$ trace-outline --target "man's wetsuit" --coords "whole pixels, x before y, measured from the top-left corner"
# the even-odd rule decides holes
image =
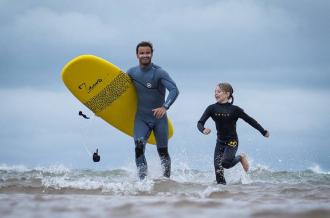
[[[151,63],[150,65],[145,68],[138,66],[132,68],[127,71],[135,86],[138,100],[134,126],[134,132],[135,150],[136,162],[140,179],[143,179],[147,173],[147,163],[144,155],[146,143],[152,131],[153,131],[156,139],[158,153],[161,159],[161,163],[164,169],[164,176],[168,177],[170,176],[171,162],[168,152],[168,126],[166,113],[162,118],[158,119],[154,116],[152,110],[163,106],[168,110],[178,96],[179,92],[175,83],[170,77],[168,73],[158,66]],[[165,94],[166,88],[169,92],[168,96],[165,102]]]
[[[238,148],[238,138],[236,130],[236,123],[239,117],[245,121],[260,132],[264,136],[267,132],[259,123],[244,112],[240,107],[227,103],[224,104],[216,103],[207,107],[207,108],[198,122],[197,126],[199,131],[203,133],[204,129],[204,124],[210,116],[214,121],[216,125],[217,133],[217,140],[214,155],[214,164],[217,183],[226,184],[226,182],[223,173],[223,168],[227,169],[232,167],[236,165],[241,160],[241,156],[235,156]]]

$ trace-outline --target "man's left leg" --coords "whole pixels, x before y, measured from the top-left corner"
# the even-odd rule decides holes
[[[157,144],[157,149],[161,162],[161,163],[163,170],[163,176],[169,178],[171,173],[171,160],[168,151],[168,128],[167,117],[165,116],[159,120],[155,126],[154,131],[155,136]]]

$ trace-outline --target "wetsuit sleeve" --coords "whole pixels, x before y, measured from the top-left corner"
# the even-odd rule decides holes
[[[257,129],[264,137],[267,132],[257,121],[244,112],[244,110],[240,108],[238,108],[238,114],[239,118],[241,118],[246,122],[256,129]]]
[[[202,134],[205,128],[204,126],[205,124],[205,123],[210,116],[211,116],[212,112],[212,105],[211,105],[207,107],[199,121],[198,120],[197,127],[198,129]]]
[[[169,75],[168,73],[162,70],[161,73],[160,81],[163,86],[169,91],[169,93],[165,102],[163,105],[166,109],[169,109],[170,107],[174,102],[178,96],[179,95],[179,91],[175,83]]]

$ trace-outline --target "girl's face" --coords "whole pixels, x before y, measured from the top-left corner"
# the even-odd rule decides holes
[[[229,99],[230,93],[231,92],[227,92],[219,88],[221,87],[217,86],[216,85],[215,93],[215,97],[217,102],[220,103],[227,103]]]

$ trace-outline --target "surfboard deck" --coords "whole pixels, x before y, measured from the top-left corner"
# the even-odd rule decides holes
[[[135,88],[129,76],[116,66],[108,61],[96,56],[90,55],[81,55],[68,62],[64,67],[62,71],[62,79],[64,83],[73,95],[96,115],[100,117],[108,123],[122,132],[130,136],[133,136],[135,114],[137,109],[137,97]],[[173,137],[173,126],[169,118],[168,120],[169,138]],[[154,133],[152,132],[147,142],[151,144],[156,144]]]

